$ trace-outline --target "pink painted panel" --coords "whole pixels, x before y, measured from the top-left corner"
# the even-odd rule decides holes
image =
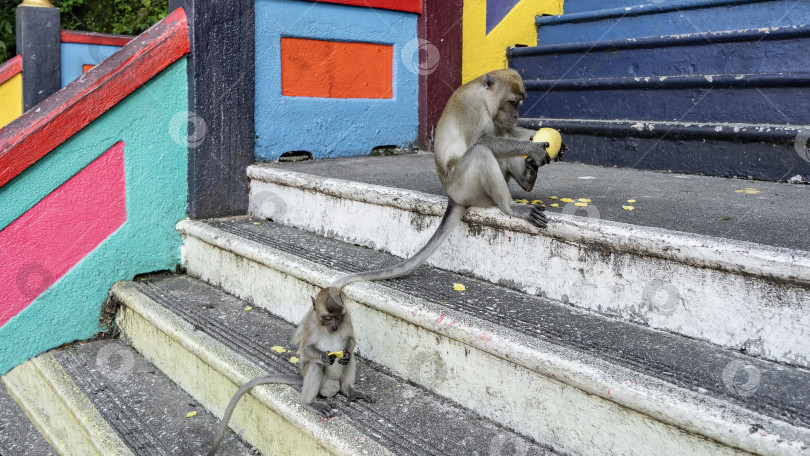
[[[78,263],[126,221],[126,200],[124,158],[124,142],[118,142],[81,171],[60,186],[0,232],[0,327],[23,309]]]

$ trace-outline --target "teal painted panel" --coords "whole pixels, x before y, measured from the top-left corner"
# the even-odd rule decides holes
[[[121,280],[131,280],[136,274],[173,268],[178,264],[182,238],[175,229],[176,222],[186,217],[187,193],[187,146],[184,141],[187,115],[187,91],[186,57],[176,62],[5,186],[0,189],[0,226],[4,227],[26,210],[119,141],[124,141],[127,206],[127,221],[87,256],[25,309],[0,328],[0,375],[33,356],[64,343],[91,338],[99,331],[100,308],[113,284]]]

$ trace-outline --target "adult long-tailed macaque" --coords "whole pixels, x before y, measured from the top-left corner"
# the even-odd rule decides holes
[[[233,396],[224,413],[217,437],[208,456],[213,456],[220,445],[230,418],[240,398],[256,385],[277,383],[282,384],[303,385],[301,397],[303,406],[307,409],[327,417],[334,416],[335,412],[328,403],[316,400],[318,394],[328,399],[342,393],[347,399],[347,404],[358,399],[374,402],[372,396],[354,389],[356,362],[352,354],[356,344],[351,319],[345,308],[343,294],[340,290],[324,288],[311,300],[313,305],[299,324],[291,342],[298,345],[301,375],[267,375],[258,377],[243,385]]]
[[[507,186],[512,178],[526,191],[531,191],[536,180],[538,167],[549,163],[551,159],[546,150],[548,143],[531,141],[536,131],[517,127],[518,108],[527,95],[522,79],[518,73],[510,68],[487,73],[463,85],[452,94],[439,120],[435,134],[434,151],[437,173],[449,199],[448,207],[437,230],[424,247],[412,257],[399,264],[379,270],[347,275],[329,285],[339,289],[353,282],[389,279],[407,274],[428,259],[460,223],[468,207],[497,207],[505,214],[523,219],[540,228],[546,228],[546,217],[542,206],[515,204]],[[563,146],[555,161],[562,159]]]

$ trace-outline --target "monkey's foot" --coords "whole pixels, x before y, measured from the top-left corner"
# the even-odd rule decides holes
[[[370,395],[359,391],[353,390],[347,396],[347,400],[346,405],[349,405],[356,400],[361,399],[369,403],[374,403],[377,401]]]
[[[544,207],[535,205],[530,206],[524,205],[512,205],[511,208],[515,215],[516,216],[522,218],[538,228],[547,228],[547,220]]]
[[[332,417],[337,414],[327,402],[314,401],[303,405],[305,408],[311,411],[319,414],[323,416],[328,418]]]

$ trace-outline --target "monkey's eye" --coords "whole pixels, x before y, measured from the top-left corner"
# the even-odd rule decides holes
[[[325,321],[330,321],[334,318],[331,316],[325,316],[321,318]]]

